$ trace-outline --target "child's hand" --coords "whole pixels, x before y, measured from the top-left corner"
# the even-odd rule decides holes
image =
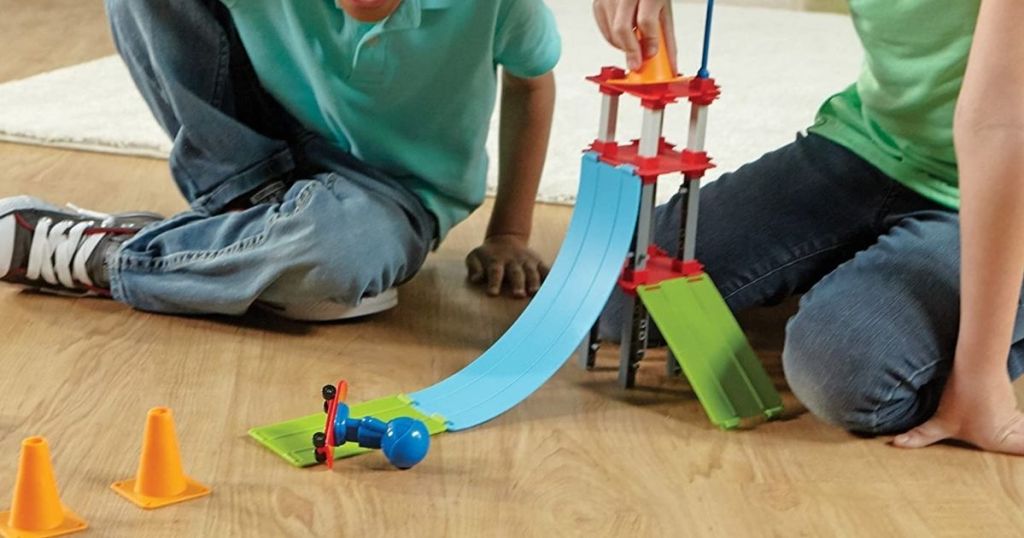
[[[672,66],[676,66],[676,46],[672,21],[671,5],[669,0],[594,0],[593,7],[595,18],[602,34],[608,42],[626,53],[628,67],[632,70],[639,69],[644,58],[654,57],[658,49],[658,34],[659,24],[664,24],[667,48]],[[635,28],[639,29],[643,39],[637,37]]]
[[[483,245],[473,250],[466,258],[469,280],[475,284],[485,284],[488,295],[495,296],[500,294],[504,283],[516,299],[534,295],[539,289],[549,270],[536,253],[531,250],[524,239],[514,235],[496,235],[487,238]]]
[[[1013,388],[1004,368],[989,375],[972,372],[965,374],[953,373],[947,382],[937,411],[931,420],[895,438],[892,444],[902,448],[921,448],[946,439],[954,439],[967,442],[987,451],[1024,455],[1024,415],[1018,410]]]

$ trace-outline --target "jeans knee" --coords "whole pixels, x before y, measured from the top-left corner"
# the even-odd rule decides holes
[[[878,394],[887,392],[876,373],[863,367],[871,362],[862,360],[864,350],[851,349],[842,334],[843,329],[805,312],[800,312],[788,322],[782,360],[787,383],[794,394],[810,412],[826,422],[858,433],[877,433],[878,426],[877,421]]]
[[[130,0],[104,0],[104,3],[108,16],[120,15],[126,12],[126,10],[131,9],[133,5],[137,4],[137,2]]]
[[[115,0],[104,0],[107,17],[111,30],[114,43],[118,51],[124,60],[129,63],[129,69],[134,58],[141,54],[140,48],[147,40],[147,28],[143,25],[154,18],[155,1]]]
[[[156,0],[139,1],[135,0],[104,0],[105,8],[108,18],[116,34],[119,29],[123,28],[125,24],[141,21],[145,21],[153,18],[155,14],[170,7],[167,2]]]
[[[275,287],[275,291],[285,291],[280,295],[275,292],[275,297],[281,296],[275,302],[285,305],[300,305],[323,301],[328,301],[351,305],[357,304],[363,297],[376,295],[384,291],[380,278],[375,278],[354,267],[321,265],[307,269],[299,280],[289,283],[287,279],[281,279]]]
[[[157,34],[178,39],[187,45],[197,45],[202,39],[196,35],[196,30],[205,28],[209,20],[208,15],[220,16],[226,20],[230,17],[225,6],[218,0],[104,0],[107,17],[110,24],[115,42],[119,47],[135,44],[136,41],[156,41],[162,49],[171,47],[172,43],[164,43]],[[186,46],[181,46],[185,52],[195,52]],[[173,50],[160,50],[161,53],[173,53]]]
[[[352,305],[357,304],[361,298],[378,294],[386,290],[390,281],[386,270],[371,260],[361,260],[347,257],[342,253],[330,251],[326,242],[317,246],[289,246],[286,254],[291,259],[286,268],[276,279],[270,290],[264,293],[264,298],[272,297],[272,302],[285,305],[298,305],[327,300]]]
[[[131,20],[136,16],[133,11],[143,6],[149,2],[139,2],[131,0],[104,0],[105,8],[108,19],[116,37],[125,22]]]
[[[292,261],[302,279],[298,284],[304,295],[314,295],[355,304],[362,296],[379,294],[408,277],[409,264],[415,262],[417,256],[426,257],[426,246],[419,247],[410,240],[410,224],[398,211],[389,211],[365,194],[354,193],[339,199],[332,193],[329,182],[309,181],[296,184],[293,188],[298,194],[282,205],[282,217],[276,226],[281,234],[289,237],[286,254]]]
[[[296,258],[304,261],[296,267],[300,279],[291,290],[296,302],[327,299],[348,304],[356,304],[363,296],[380,294],[395,281],[386,263],[382,263],[380,259],[361,256],[346,244],[340,241],[322,241],[308,245],[304,252],[295,252]]]
[[[865,335],[865,329],[842,319],[845,314],[837,309],[812,308],[800,310],[787,325],[786,340],[782,358],[786,379],[795,396],[815,415],[826,422],[856,433],[881,435],[901,432],[918,425],[928,419],[936,410],[944,384],[943,362],[937,359],[916,368],[904,362],[898,351],[870,343],[887,340],[883,335]]]

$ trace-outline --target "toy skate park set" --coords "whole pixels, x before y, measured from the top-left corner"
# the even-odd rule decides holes
[[[707,69],[713,0],[708,0],[701,65],[695,76],[678,76],[671,67],[663,38],[658,53],[633,73],[609,66],[587,79],[597,86],[602,100],[597,138],[583,154],[577,203],[560,251],[543,286],[508,331],[477,359],[450,377],[424,389],[350,405],[346,403],[347,381],[322,387],[323,412],[250,430],[251,437],[296,467],[306,467],[378,449],[398,469],[411,468],[428,455],[431,436],[473,428],[499,416],[536,392],[573,354],[589,370],[598,348],[597,321],[616,285],[626,293],[628,310],[622,333],[618,382],[623,389],[631,387],[647,346],[647,330],[650,320],[657,324],[670,350],[669,365],[679,364],[712,423],[724,429],[737,428],[746,419],[773,419],[783,412],[780,397],[718,291],[694,254],[701,179],[713,165],[703,148],[709,108],[721,92]],[[0,536],[55,536],[85,529],[86,523],[60,503],[45,440],[36,437],[24,440],[11,509],[0,513]],[[184,476],[170,409],[154,408],[147,419],[137,477],[112,484],[119,494],[143,508],[155,508],[204,496],[210,489]],[[671,256],[651,244],[657,178],[674,172],[683,175],[679,191],[683,197],[678,256]],[[690,102],[688,141],[680,151],[661,137],[665,109],[683,99]],[[623,94],[636,98],[643,110],[640,139],[620,145],[615,139],[619,102]]]

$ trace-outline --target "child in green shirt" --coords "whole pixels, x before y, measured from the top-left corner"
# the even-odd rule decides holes
[[[957,438],[991,451],[1024,454],[1024,415],[1017,408],[1011,381],[1024,373],[1024,314],[1020,306],[1024,264],[1024,68],[1024,33],[1017,27],[1024,18],[1024,3],[1014,0],[903,0],[849,0],[852,19],[864,48],[865,64],[856,83],[825,101],[807,135],[707,185],[703,190],[697,253],[733,311],[776,303],[793,294],[804,293],[798,313],[788,322],[783,360],[787,381],[798,398],[818,417],[859,433],[896,434],[894,444],[908,449]],[[667,0],[595,0],[595,16],[607,40],[625,51],[633,68],[658,42],[635,38],[634,24],[647,36],[656,36],[658,25],[671,22]],[[658,209],[655,240],[665,249],[675,251],[679,198]],[[619,321],[609,314],[607,336],[614,338]]]

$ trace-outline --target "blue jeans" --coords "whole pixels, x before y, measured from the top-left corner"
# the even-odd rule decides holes
[[[170,160],[171,174],[192,209],[141,231],[109,259],[111,290],[116,299],[143,310],[184,314],[242,314],[257,300],[279,305],[305,304],[327,300],[353,305],[411,278],[420,269],[436,237],[436,221],[400,179],[380,173],[303,127],[262,88],[225,7],[218,0],[106,0],[106,5],[117,47],[155,117],[174,142]],[[227,211],[230,203],[276,181],[290,186],[281,201]]]
[[[959,217],[897,183],[848,150],[820,136],[810,134],[723,177],[703,188],[698,227],[697,254],[733,311],[775,304],[792,295],[804,293],[797,314],[788,321],[782,361],[789,386],[810,411],[827,421],[855,432],[877,434],[897,432],[920,424],[934,413],[952,364],[958,334],[960,274]],[[657,209],[655,242],[675,255],[677,251],[680,197]],[[1013,345],[1008,358],[1009,375],[1014,379],[1024,372],[1024,312],[1019,310]],[[622,322],[621,295],[615,295],[601,323],[602,336],[615,340]]]

